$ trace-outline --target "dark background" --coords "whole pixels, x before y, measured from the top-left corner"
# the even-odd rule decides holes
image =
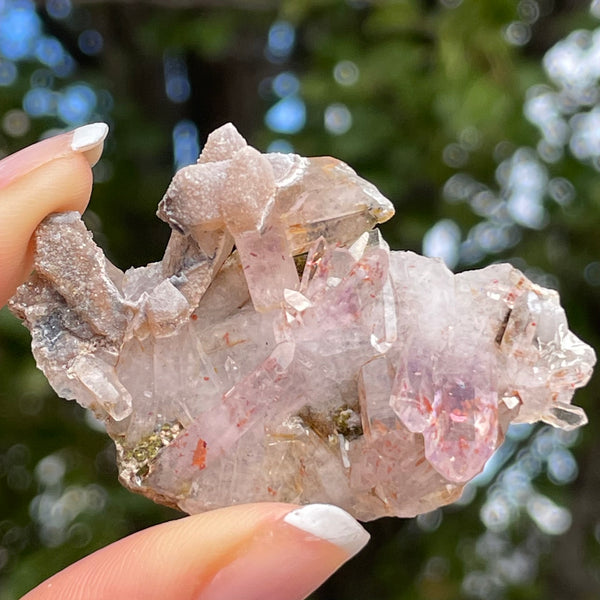
[[[598,347],[600,304],[600,117],[599,2],[548,0],[410,0],[396,1],[338,0],[139,2],[92,2],[0,0],[0,157],[54,132],[96,120],[106,120],[111,127],[86,220],[108,255],[121,268],[161,259],[169,228],[154,216],[155,208],[176,167],[192,162],[210,131],[229,120],[260,150],[292,149],[302,155],[331,155],[344,159],[395,203],[398,216],[382,228],[392,247],[440,255],[457,271],[508,259],[539,283],[559,290],[573,330],[591,345]],[[458,504],[412,520],[383,519],[366,525],[373,537],[369,546],[311,597],[315,600],[372,599],[600,599],[600,471],[598,377],[574,398],[587,411],[591,423],[573,436],[540,426],[514,428],[501,452]],[[33,364],[27,331],[4,309],[0,316],[0,600],[14,600],[49,575],[99,547],[146,526],[181,515],[119,488],[111,443],[78,406],[58,399]]]

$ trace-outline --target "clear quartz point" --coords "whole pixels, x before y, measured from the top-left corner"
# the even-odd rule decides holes
[[[556,292],[535,285],[509,264],[454,275],[438,260],[390,250],[375,226],[393,216],[393,205],[372,185],[339,160],[257,152],[229,123],[211,134],[197,163],[177,172],[157,211],[173,230],[163,261],[122,273],[103,256],[76,212],[49,216],[35,231],[35,272],[9,303],[31,332],[34,357],[59,395],[79,402],[103,420],[116,445],[121,482],[130,489],[190,513],[247,501],[333,502],[364,521],[388,515],[412,516],[454,501],[500,445],[509,424],[540,421],[568,430],[587,422],[583,410],[570,404],[574,391],[589,380],[595,360],[594,351],[570,332]]]

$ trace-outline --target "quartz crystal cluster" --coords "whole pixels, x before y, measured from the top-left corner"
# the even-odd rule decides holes
[[[393,215],[392,204],[343,162],[330,158],[305,158],[292,154],[262,154],[248,145],[231,124],[212,133],[197,163],[178,171],[159,206],[158,215],[172,227],[171,237],[163,261],[122,272],[107,260],[76,213],[51,214],[36,230],[35,272],[11,301],[11,308],[31,331],[34,357],[58,394],[94,411],[116,444],[120,478],[126,487],[190,513],[247,501],[326,502],[337,504],[364,521],[387,515],[411,516],[457,500],[466,483],[480,472],[502,440],[509,424],[542,421],[567,430],[587,422],[583,410],[570,404],[575,389],[588,382],[595,359],[593,350],[570,332],[556,292],[536,286],[508,263],[454,275],[439,261],[407,252],[391,252],[375,226]]]

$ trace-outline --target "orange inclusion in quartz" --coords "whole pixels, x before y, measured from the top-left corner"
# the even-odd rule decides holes
[[[206,464],[207,446],[206,442],[199,438],[194,454],[192,464],[196,466],[201,470],[205,468]]]

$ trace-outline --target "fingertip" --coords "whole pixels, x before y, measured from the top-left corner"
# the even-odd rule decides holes
[[[335,506],[323,504],[314,504],[293,509],[273,523],[267,523],[257,533],[236,559],[225,565],[193,600],[228,600],[232,598],[243,598],[247,600],[302,600],[317,588],[366,544],[369,536],[362,526],[346,512]]]
[[[108,133],[109,129],[106,123],[99,122],[83,126],[71,131],[45,139],[8,156],[0,161],[0,189],[7,187],[8,185],[49,162],[54,160],[79,154],[84,157],[90,166],[94,166],[102,154],[104,141]]]
[[[81,153],[86,159],[90,166],[94,166],[98,161],[102,153],[103,147],[103,143],[109,131],[108,125],[103,122],[98,122],[79,127],[71,133],[71,141],[70,146],[73,151]]]
[[[0,191],[0,307],[13,294],[17,286],[24,281],[30,272],[32,260],[32,249],[31,238],[37,226],[48,214],[73,210],[83,213],[89,201],[93,179],[91,169],[85,156],[79,153],[73,153],[46,163],[12,182]]]
[[[93,123],[63,134],[46,139],[22,150],[0,161],[0,308],[12,296],[17,286],[23,282],[29,274],[32,263],[32,249],[31,238],[37,225],[50,213],[75,210],[83,214],[90,197],[93,178],[91,168],[100,158],[103,148],[103,143],[108,133],[108,126],[104,123]]]
[[[358,553],[368,542],[370,537],[367,531],[348,513],[337,506],[326,504],[310,504],[298,508],[288,513],[283,519],[286,523],[301,530],[326,540],[342,549],[351,557]]]
[[[327,509],[320,509],[317,530],[305,527],[307,518],[295,516],[290,523],[285,517],[299,508],[293,505],[264,503],[231,507],[185,518],[157,526],[130,536],[74,564],[30,592],[23,600],[46,600],[52,598],[67,600],[133,598],[153,600],[176,596],[178,600],[230,600],[237,597],[246,600],[301,600],[314,590],[350,557],[348,548],[333,541],[339,539],[340,529],[352,530],[361,527],[350,516],[341,516],[333,506],[332,536],[328,529]]]

